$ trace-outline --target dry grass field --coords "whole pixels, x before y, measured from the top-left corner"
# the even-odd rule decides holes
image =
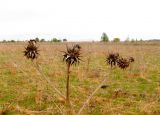
[[[103,80],[107,77],[105,84],[107,88],[100,88],[91,99],[80,115],[160,115],[160,48],[160,44],[156,43],[152,44],[148,43],[142,43],[134,44],[130,43],[126,44],[122,43],[84,43],[80,43],[82,48],[81,55],[82,60],[79,65],[74,65],[71,67],[70,80],[70,99],[72,103],[72,106],[76,113],[77,113],[91,93],[96,89]],[[25,58],[23,51],[27,43],[1,43],[0,46],[0,113],[6,115],[54,115],[65,114],[66,107],[65,104],[65,100],[59,95],[55,91],[51,84],[55,86],[64,96],[66,91],[66,64],[63,60],[63,53],[66,49],[66,44],[71,46],[75,43],[38,43],[40,55],[34,62]],[[123,70],[117,67],[112,68],[105,62],[106,56],[110,52],[117,52],[124,57],[131,56],[135,58],[135,62],[130,65],[127,69]],[[44,76],[50,80],[50,84],[42,77]],[[40,70],[37,69],[35,63],[38,63]]]

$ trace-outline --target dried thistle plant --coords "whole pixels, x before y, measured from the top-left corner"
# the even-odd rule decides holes
[[[125,69],[129,67],[129,65],[135,61],[136,60],[132,57],[128,57],[130,58],[120,58],[117,60],[117,64],[121,69]]]
[[[39,53],[38,54],[39,51],[37,46],[36,45],[36,41],[34,40],[30,40],[29,42],[28,40],[28,45],[29,46],[25,47],[24,56],[28,57],[27,58],[27,59],[31,59],[32,61],[38,57]]]
[[[119,53],[110,53],[107,57],[106,61],[110,66],[111,64],[111,68],[114,66],[118,65],[118,67],[122,69],[127,69],[125,68],[129,67],[130,63],[134,62],[135,60],[133,57],[125,58],[120,57]]]
[[[127,69],[125,68],[129,67],[130,63],[130,61],[125,58],[121,58],[117,60],[117,64],[119,68],[123,69]]]
[[[31,40],[27,42],[29,43],[28,44],[26,48],[25,46],[24,56],[28,57],[27,58],[32,60],[33,63],[32,63],[35,68],[39,74],[40,74],[42,78],[39,79],[45,83],[48,83],[51,87],[53,90],[51,90],[53,94],[54,92],[54,95],[56,91],[61,97],[61,98],[65,99],[65,96],[58,90],[59,89],[55,87],[55,86],[50,80],[43,72],[42,67],[36,62],[38,61],[33,61],[35,59],[39,56],[39,51],[37,45],[36,40]],[[59,110],[62,114],[63,113],[61,109],[62,108],[59,108],[56,104],[56,106]]]
[[[116,66],[117,62],[117,61],[119,58],[119,53],[110,53],[107,57],[106,61],[110,66],[111,64],[111,68],[114,66],[112,65]]]
[[[67,51],[65,52],[64,53],[63,57],[63,61],[65,61],[67,65],[67,74],[66,89],[66,104],[68,108],[67,113],[68,114],[70,114],[70,105],[69,92],[70,94],[69,85],[69,78],[70,74],[69,76],[70,72],[70,69],[71,65],[75,64],[75,66],[78,62],[78,65],[81,59],[80,58],[80,54],[81,46],[77,44],[75,45],[71,48],[70,49],[67,45]]]

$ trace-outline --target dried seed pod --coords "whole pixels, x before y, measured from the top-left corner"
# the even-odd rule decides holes
[[[119,53],[110,53],[107,57],[106,61],[110,66],[111,64],[111,68],[114,64],[115,67],[117,63],[117,61],[119,58]]]
[[[24,55],[25,56],[29,59],[33,60],[37,58],[39,54],[38,51],[39,51],[37,46],[36,45],[36,41],[35,40],[31,40],[28,42],[28,46],[25,48]]]
[[[80,56],[80,52],[81,48],[80,45],[77,44],[72,47],[74,48],[71,48],[67,47],[67,51],[65,53],[64,51],[63,60],[67,62],[65,63],[72,64],[70,65],[74,64],[79,63],[80,59],[81,61]]]
[[[127,69],[125,68],[129,67],[130,61],[125,58],[121,58],[117,60],[117,65],[122,69]]]

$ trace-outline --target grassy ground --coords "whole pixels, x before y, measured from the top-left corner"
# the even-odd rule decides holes
[[[74,108],[77,113],[87,98],[103,80],[107,76],[107,82],[105,83],[108,87],[104,89],[101,88],[93,97],[81,115],[112,115],[116,114],[133,115],[159,115],[160,113],[160,44],[114,44],[92,43],[79,43],[82,47],[82,62],[76,66],[72,66],[71,70],[70,85],[71,92],[70,97]],[[65,111],[65,102],[50,86],[46,81],[47,80],[42,79],[42,74],[38,72],[34,64],[34,63],[24,57],[23,54],[24,46],[27,44],[21,43],[15,44],[0,44],[0,112],[4,111],[8,115],[26,115],[24,114],[33,115],[47,115],[58,114]],[[65,95],[66,68],[66,64],[62,61],[63,57],[62,51],[66,50],[66,44],[64,43],[51,44],[47,43],[43,43],[39,44],[40,55],[36,62],[39,64],[44,74],[49,78],[53,85],[54,85]],[[131,56],[135,58],[135,62],[131,66],[125,70],[122,70],[116,67],[111,70],[110,66],[105,63],[105,58],[108,52],[119,52],[123,57]]]

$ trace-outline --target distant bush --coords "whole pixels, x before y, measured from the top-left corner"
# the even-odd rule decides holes
[[[131,43],[135,43],[135,39],[131,39]]]
[[[41,39],[40,42],[45,42],[45,39]]]
[[[126,42],[130,42],[130,38],[128,36],[125,41]]]
[[[56,38],[54,38],[50,41],[53,42],[60,42],[62,41]]]
[[[14,40],[10,40],[12,41],[8,41],[11,42],[17,42]]]
[[[5,43],[11,43],[12,42],[13,43],[18,41],[12,40],[4,40],[0,42]]]
[[[63,39],[63,42],[67,42],[67,39]]]
[[[101,37],[101,41],[104,42],[108,42],[109,40],[109,39],[106,33],[104,32],[103,32]]]
[[[40,41],[38,37],[34,39],[37,41],[38,43]]]
[[[120,38],[115,38],[114,37],[113,42],[120,42]]]
[[[8,41],[4,40],[3,39],[2,43],[6,43]]]

